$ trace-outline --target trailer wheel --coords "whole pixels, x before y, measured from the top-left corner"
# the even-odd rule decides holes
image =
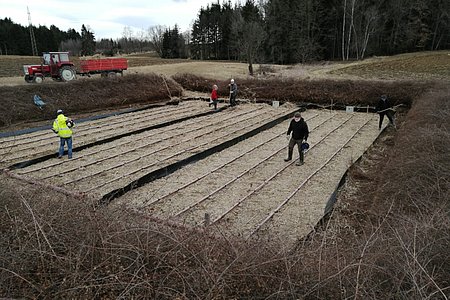
[[[74,70],[70,67],[69,66],[65,66],[60,69],[60,78],[64,81],[70,81],[74,79],[75,78],[75,74]]]
[[[44,78],[41,76],[36,76],[33,78],[33,82],[39,84],[41,84],[43,82]]]
[[[107,76],[109,77],[107,78],[116,78],[117,74],[114,72],[109,72]]]

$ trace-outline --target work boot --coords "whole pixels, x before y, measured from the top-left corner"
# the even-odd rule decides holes
[[[296,162],[296,165],[299,166],[303,165],[304,163],[304,162],[299,160],[299,161]]]
[[[292,158],[293,153],[293,149],[288,148],[288,157],[285,159],[283,160],[286,162],[291,160]]]

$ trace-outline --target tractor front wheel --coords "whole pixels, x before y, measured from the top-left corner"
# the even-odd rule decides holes
[[[74,70],[70,67],[69,66],[65,66],[60,69],[60,78],[64,81],[70,81],[74,79],[75,78],[75,74]]]
[[[33,82],[39,84],[41,84],[43,82],[44,78],[41,76],[36,76],[33,78]]]
[[[28,83],[32,83],[33,81],[33,77],[29,75],[25,75],[25,81]]]

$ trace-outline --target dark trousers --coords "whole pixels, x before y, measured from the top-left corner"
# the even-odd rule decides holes
[[[302,140],[296,140],[292,138],[289,140],[288,151],[288,158],[289,160],[292,159],[293,150],[295,145],[297,145],[299,154],[299,160],[302,164],[304,161],[304,154],[302,150],[301,149]]]
[[[212,104],[215,110],[217,110],[217,106],[218,100],[214,100],[213,99]]]
[[[236,104],[236,96],[235,94],[231,94],[230,97],[230,106],[235,106]]]
[[[385,111],[387,112],[383,112],[378,115],[380,115],[379,124],[379,129],[381,129],[385,114],[387,116],[391,124],[394,126],[394,120],[392,111]]]

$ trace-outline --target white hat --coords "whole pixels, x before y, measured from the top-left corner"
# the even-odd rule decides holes
[[[59,114],[63,114],[63,110],[59,109],[57,111],[58,116]]]
[[[234,83],[234,79],[230,79],[232,80],[229,82]]]

